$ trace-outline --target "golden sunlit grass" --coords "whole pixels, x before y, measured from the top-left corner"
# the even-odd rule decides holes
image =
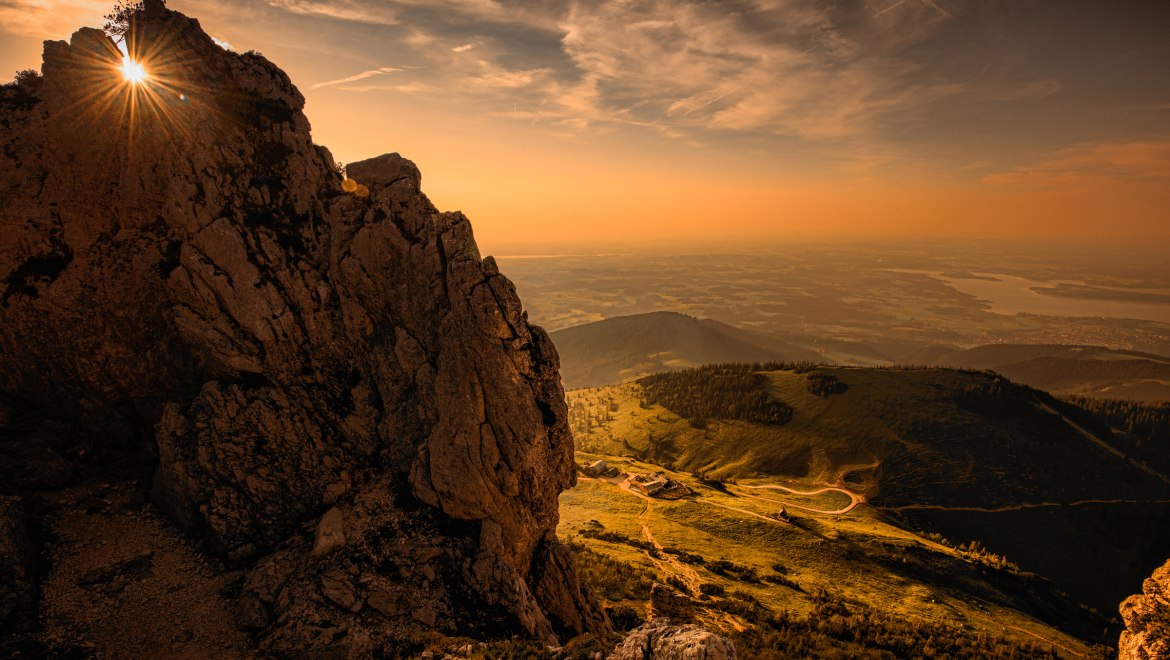
[[[584,478],[560,495],[558,534],[602,555],[628,565],[636,573],[658,582],[685,574],[666,554],[653,560],[644,548],[611,539],[589,537],[580,531],[600,529],[636,541],[644,540],[644,527],[664,547],[697,555],[704,563],[686,563],[700,583],[750,595],[772,611],[806,615],[814,611],[816,595],[822,587],[848,601],[861,602],[910,621],[962,622],[962,626],[1001,631],[1003,637],[1018,642],[1035,641],[1034,635],[1053,640],[1079,653],[1086,651],[1080,641],[1006,605],[979,600],[948,582],[950,572],[971,570],[960,553],[889,523],[884,516],[864,505],[841,517],[795,511],[796,525],[762,520],[745,512],[765,514],[776,509],[772,504],[713,489],[689,474],[617,454],[577,453],[577,459],[586,463],[601,458],[625,472],[663,471],[691,488],[697,496],[675,501],[644,499],[613,484]],[[801,586],[800,591],[768,579],[745,579],[740,574],[712,571],[712,562],[724,560],[753,569],[757,576],[775,576],[782,566],[784,579]],[[917,574],[899,570],[909,548],[932,559]],[[728,622],[717,617],[709,599],[699,601],[699,621],[721,630]],[[833,507],[833,499],[808,504]],[[643,602],[631,599],[628,603],[641,608]]]

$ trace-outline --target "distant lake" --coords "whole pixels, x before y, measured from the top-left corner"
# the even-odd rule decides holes
[[[989,303],[993,312],[1004,314],[1026,313],[1070,317],[1099,317],[1136,319],[1170,323],[1170,304],[1072,298],[1044,295],[1033,291],[1032,287],[1046,287],[1060,284],[1085,285],[1084,281],[1070,280],[1036,280],[993,272],[972,272],[974,276],[987,279],[969,279],[949,276],[939,271],[904,269],[887,269],[893,272],[926,275],[946,283],[959,291],[976,297]],[[1094,285],[1098,288],[1109,288],[1120,293],[1138,291],[1151,293],[1170,294],[1170,289],[1129,289]]]

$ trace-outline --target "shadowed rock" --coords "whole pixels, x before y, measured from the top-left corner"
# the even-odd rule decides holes
[[[466,216],[438,211],[420,190],[421,176],[413,164],[394,153],[347,166],[355,185],[345,183],[328,151],[312,143],[301,95],[282,71],[256,53],[230,53],[213,43],[195,21],[151,1],[131,21],[131,51],[144,51],[150,82],[132,87],[117,74],[120,54],[101,31],[82,29],[68,42],[46,42],[43,73],[35,88],[0,92],[0,393],[15,409],[70,422],[110,447],[138,451],[142,461],[156,461],[155,500],[224,558],[248,569],[241,598],[241,621],[261,631],[275,651],[336,644],[350,634],[365,649],[410,627],[501,632],[500,625],[553,641],[557,635],[609,628],[602,611],[578,582],[572,562],[555,537],[558,493],[574,483],[571,440],[555,350],[542,329],[530,325],[512,284],[489,258],[481,259]]]
[[[6,634],[27,626],[35,601],[35,590],[33,553],[26,529],[23,507],[18,498],[0,497],[0,633]]]

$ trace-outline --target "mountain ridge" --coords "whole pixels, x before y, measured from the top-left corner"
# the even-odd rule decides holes
[[[1087,345],[1041,344],[992,344],[965,349],[939,346],[926,349],[906,358],[906,362],[960,368],[990,369],[1017,381],[1057,394],[1149,401],[1170,400],[1170,358],[1149,353]]]
[[[691,367],[709,363],[749,361],[807,361],[824,362],[825,358],[812,351],[766,337],[711,319],[703,319],[672,311],[659,311],[610,318],[555,331],[549,334],[561,356],[561,373],[567,389],[616,384],[658,371]]]

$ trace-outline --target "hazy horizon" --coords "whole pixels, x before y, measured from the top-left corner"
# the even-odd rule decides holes
[[[1098,239],[1062,237],[1048,239],[942,235],[918,235],[907,237],[860,233],[853,235],[773,237],[765,239],[711,239],[646,238],[638,240],[572,240],[553,241],[536,238],[530,241],[504,240],[485,240],[476,234],[482,255],[500,258],[552,258],[560,256],[602,256],[618,254],[652,254],[666,256],[678,256],[690,254],[757,254],[803,247],[822,247],[826,246],[925,249],[944,247],[958,250],[970,248],[993,249],[1001,247],[1054,254],[1070,253],[1105,261],[1131,262],[1135,260],[1161,259],[1166,251],[1163,245],[1128,237],[1103,237]],[[479,224],[471,217],[473,228]]]

